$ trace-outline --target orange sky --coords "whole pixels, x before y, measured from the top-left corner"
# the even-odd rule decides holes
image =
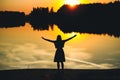
[[[5,11],[3,10],[16,11],[21,11],[26,13],[27,14],[31,11],[33,7],[47,7],[51,8],[53,5],[54,11],[56,11],[64,4],[65,0],[1,0],[0,5],[0,10]],[[111,2],[115,1],[114,0],[79,0],[80,3],[89,3],[100,2],[105,3],[113,1]]]

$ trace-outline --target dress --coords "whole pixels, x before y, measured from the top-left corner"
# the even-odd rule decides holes
[[[59,40],[61,41],[55,41],[54,44],[56,49],[57,49],[55,53],[54,62],[65,62],[65,55],[63,49],[65,41]]]
[[[65,62],[65,57],[63,49],[61,48],[62,49],[57,49],[55,54],[54,61],[55,62]]]

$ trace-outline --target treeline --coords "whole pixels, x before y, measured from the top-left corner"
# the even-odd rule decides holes
[[[23,25],[25,24],[25,13],[24,12],[10,11],[0,11],[0,27],[11,27]]]
[[[30,23],[33,27],[34,30],[37,30],[35,29],[40,30],[44,30],[49,28],[49,25],[56,24],[54,22],[55,18],[53,17],[57,14],[53,11],[53,8],[51,8],[50,12],[48,7],[44,8],[42,7],[38,8],[40,7],[37,8],[33,8],[33,9],[28,16],[27,14],[26,17],[27,20],[26,21]]]
[[[64,5],[59,9],[57,13],[58,15],[58,19],[56,19],[58,23],[57,23],[61,29],[65,32],[75,31],[78,32],[96,33],[104,33],[115,34],[115,36],[119,36],[120,32],[119,29],[120,23],[119,25],[120,21],[120,3],[119,1],[115,1],[114,3],[111,2],[107,4],[96,3],[92,4],[84,4],[76,5],[76,6],[71,8],[69,5]]]
[[[28,22],[32,25],[33,29],[42,30],[48,29],[49,26],[53,26],[53,24],[54,24],[58,25],[60,29],[64,32],[75,32],[88,33],[92,33],[103,34],[101,33],[117,36],[115,37],[119,37],[120,35],[119,26],[120,26],[119,22],[120,24],[120,2],[118,1],[114,1],[116,2],[112,2],[105,4],[99,3],[87,4],[83,4],[77,5],[73,7],[71,7],[68,5],[64,5],[56,12],[53,11],[53,9],[52,7],[50,11],[48,8],[49,7],[43,8],[44,7],[36,8],[32,8],[34,9],[30,12],[31,13],[27,15],[26,16],[24,12],[5,11],[0,11],[0,27],[4,27],[17,26],[24,25],[26,21],[27,22]]]

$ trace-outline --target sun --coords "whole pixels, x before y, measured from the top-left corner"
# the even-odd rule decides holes
[[[80,0],[65,0],[65,4],[71,5],[72,6],[80,4]]]

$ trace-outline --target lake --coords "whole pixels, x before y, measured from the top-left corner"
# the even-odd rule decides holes
[[[56,49],[55,48],[53,44],[46,41],[41,38],[42,37],[53,40],[56,40],[57,35],[61,35],[62,37],[62,39],[66,39],[76,34],[77,36],[71,40],[65,43],[64,50],[66,58],[65,67],[65,69],[107,69],[120,68],[120,43],[120,38],[118,37],[110,36],[106,34],[92,34],[76,32],[69,33],[65,33],[60,30],[57,25],[53,25],[53,28],[49,27],[48,30],[34,30],[32,26],[28,23],[24,23],[26,24],[23,26],[10,28],[0,28],[0,70],[13,69],[40,68],[47,68],[56,69],[56,63],[53,62],[54,57]]]

